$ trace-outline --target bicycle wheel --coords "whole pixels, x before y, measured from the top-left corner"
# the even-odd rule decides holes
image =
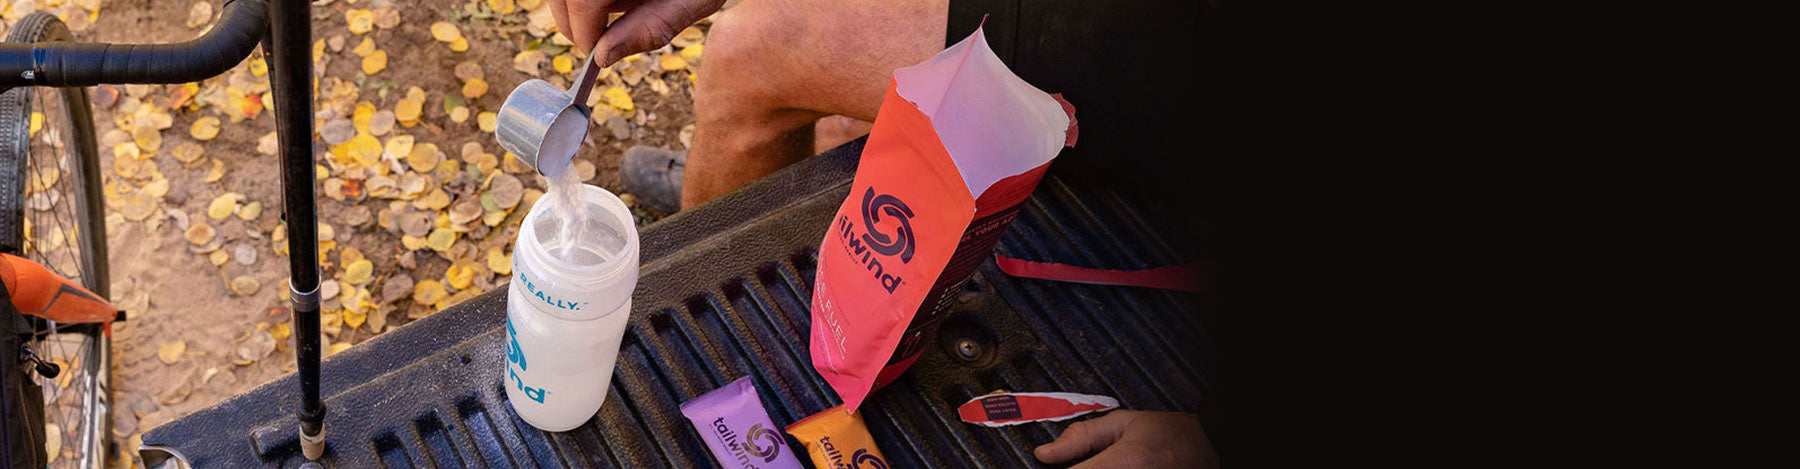
[[[0,93],[0,247],[39,263],[106,298],[109,294],[106,241],[99,165],[91,105],[85,88],[21,88]],[[110,443],[111,411],[110,333],[105,326],[96,324],[62,325],[34,318],[31,348],[40,358],[60,365],[61,371],[54,379],[32,373],[44,399],[43,445],[47,448],[48,467],[100,468],[106,464]],[[66,26],[53,15],[39,11],[20,20],[8,34],[5,41],[25,43],[72,40]]]

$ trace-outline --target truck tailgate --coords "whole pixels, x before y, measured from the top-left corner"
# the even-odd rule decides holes
[[[384,334],[325,360],[321,377],[328,413],[326,467],[713,467],[716,463],[677,405],[747,374],[751,375],[773,420],[782,426],[837,404],[837,397],[810,365],[807,343],[816,246],[848,189],[863,142],[859,140],[806,160],[708,204],[641,229],[641,275],[609,396],[598,414],[580,428],[559,434],[539,431],[513,415],[503,391],[505,288],[500,288]],[[1030,451],[1054,438],[1068,422],[989,428],[959,422],[954,409],[970,398],[996,390],[1077,392],[1114,396],[1128,409],[1197,411],[1214,391],[1217,367],[1214,338],[1205,329],[1215,301],[1204,295],[1138,288],[1077,284],[1008,277],[989,260],[966,285],[955,314],[905,377],[875,393],[862,408],[871,432],[894,467],[1039,467]],[[1114,269],[1148,268],[1191,260],[1163,235],[1168,230],[1143,208],[1153,204],[1101,189],[1072,187],[1050,176],[1025,205],[998,248],[1006,256]],[[297,385],[292,374],[148,432],[143,439],[200,467],[296,467],[303,461],[295,434]],[[803,449],[789,438],[790,447],[805,459]]]

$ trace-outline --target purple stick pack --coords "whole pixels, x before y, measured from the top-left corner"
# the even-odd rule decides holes
[[[710,392],[681,405],[680,410],[692,423],[723,468],[756,468],[801,469],[801,464],[792,453],[780,431],[781,427],[774,424],[761,404],[757,391],[748,375]]]

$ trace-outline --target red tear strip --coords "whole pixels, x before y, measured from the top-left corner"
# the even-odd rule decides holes
[[[1199,261],[1141,270],[1112,270],[1088,268],[1064,264],[1028,261],[996,255],[996,261],[1001,270],[1010,276],[1090,284],[1134,286],[1201,293],[1211,293],[1215,292],[1213,277],[1209,269]]]

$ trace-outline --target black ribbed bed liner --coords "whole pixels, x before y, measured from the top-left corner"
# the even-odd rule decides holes
[[[699,436],[678,411],[678,404],[749,374],[777,425],[785,425],[840,402],[810,365],[807,340],[816,247],[846,192],[863,145],[861,139],[807,160],[698,209],[680,214],[641,230],[642,271],[609,396],[597,416],[576,430],[556,434],[538,431],[513,414],[502,389],[504,287],[362,343],[325,361],[321,380],[328,408],[326,467],[715,467]],[[1085,285],[1008,277],[987,261],[964,289],[955,314],[905,377],[872,395],[862,408],[871,432],[894,467],[1038,466],[1030,450],[1054,438],[1068,423],[1028,424],[996,429],[961,423],[954,408],[971,398],[994,390],[1079,392],[1116,396],[1124,408],[1195,411],[1215,387],[1214,340],[1202,325],[1213,307],[1212,297],[1140,288]],[[1159,221],[1142,210],[1156,201],[1131,201],[1109,191],[1073,188],[1047,177],[1002,240],[999,252],[1013,257],[1116,269],[1145,268],[1188,261],[1193,255],[1160,236]],[[146,433],[145,444],[170,448],[198,467],[296,467],[303,461],[295,434],[295,377],[291,374]],[[959,343],[980,352],[968,360],[956,352]],[[790,446],[811,466],[802,448],[790,438]]]

